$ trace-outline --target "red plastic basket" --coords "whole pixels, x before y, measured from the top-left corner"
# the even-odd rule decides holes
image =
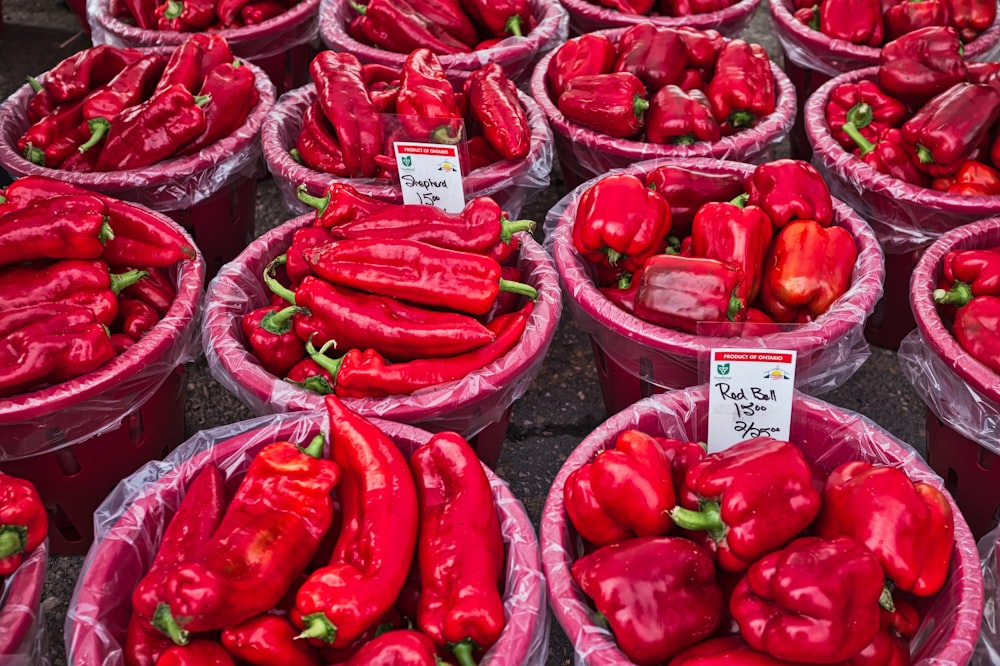
[[[739,0],[730,6],[716,11],[679,17],[656,15],[644,15],[626,14],[588,0],[559,0],[569,13],[570,34],[579,35],[605,29],[625,27],[639,23],[650,22],[663,27],[691,27],[704,30],[713,29],[728,37],[735,37],[741,34],[749,25],[760,5],[760,0]]]
[[[227,479],[227,488],[233,492],[255,453],[272,441],[308,441],[318,433],[328,432],[326,412],[301,412],[260,418],[199,433],[163,463],[154,463],[123,482],[97,513],[106,531],[99,535],[84,564],[67,612],[66,641],[69,662],[79,666],[96,666],[107,663],[122,647],[130,611],[130,594],[153,557],[164,528],[182,498],[185,486],[207,462],[218,465]],[[499,640],[481,660],[494,666],[543,666],[548,647],[548,618],[536,533],[522,505],[513,495],[505,483],[485,467],[496,500],[506,551],[505,608],[506,626]],[[430,438],[430,433],[411,426],[375,419],[374,423],[387,433],[407,456]]]
[[[193,155],[169,159],[148,167],[123,171],[97,172],[73,172],[39,166],[24,158],[17,150],[16,141],[30,125],[26,110],[34,92],[27,83],[0,105],[0,164],[14,177],[34,174],[62,180],[125,200],[139,203],[169,216],[190,232],[205,258],[209,278],[244,248],[254,235],[257,181],[261,170],[259,137],[260,129],[275,100],[275,89],[262,70],[248,63],[255,73],[260,98],[242,127],[226,138]]]
[[[531,94],[542,109],[552,129],[556,154],[566,190],[571,190],[584,181],[613,169],[624,168],[635,162],[660,158],[696,158],[705,157],[743,162],[758,163],[767,161],[773,157],[773,146],[783,140],[791,128],[795,117],[796,92],[787,76],[772,61],[771,68],[775,79],[777,99],[776,110],[753,127],[713,142],[697,142],[691,145],[658,144],[616,138],[584,127],[566,118],[560,111],[549,93],[546,78],[548,63],[554,55],[554,50],[540,60],[532,73],[530,87]],[[617,28],[597,32],[616,43],[626,28]]]
[[[364,194],[387,202],[402,203],[402,192],[398,182],[385,179],[343,179],[304,166],[291,157],[290,150],[295,147],[305,110],[316,98],[316,85],[310,84],[283,95],[267,116],[261,130],[261,144],[266,164],[281,194],[284,206],[298,215],[314,211],[296,197],[296,188],[303,183],[312,196],[321,196],[332,182],[345,182]],[[462,180],[467,199],[477,196],[492,196],[512,218],[516,218],[525,202],[548,186],[553,157],[552,134],[544,115],[532,98],[518,90],[519,98],[527,114],[531,131],[529,154],[521,160],[503,160],[468,173]]]
[[[45,580],[48,556],[48,541],[44,543],[27,556],[14,574],[5,581],[0,581],[0,662],[8,666],[29,666],[46,663],[48,643],[41,603]]]
[[[609,415],[621,410],[640,398],[669,389],[679,389],[699,384],[699,365],[713,347],[744,346],[797,350],[797,388],[813,394],[832,389],[846,381],[868,356],[862,335],[862,327],[879,297],[883,278],[883,255],[871,228],[845,205],[835,201],[835,223],[848,229],[857,241],[858,254],[849,291],[822,316],[792,330],[751,338],[732,338],[695,335],[661,327],[642,320],[617,307],[598,290],[586,261],[579,254],[572,244],[572,227],[579,199],[592,180],[565,196],[550,212],[546,222],[554,261],[565,290],[575,325],[591,337],[602,392]],[[753,165],[706,159],[674,160],[661,159],[639,162],[622,171],[643,176],[663,164],[675,164],[710,173],[735,173],[745,176],[752,172]]]
[[[407,396],[344,400],[353,410],[364,415],[415,425],[430,431],[454,430],[463,434],[474,446],[481,459],[493,467],[498,461],[514,402],[524,393],[539,371],[556,329],[561,312],[561,297],[557,275],[548,254],[529,236],[522,231],[519,264],[525,281],[537,289],[539,296],[522,340],[504,357],[461,380],[422,390]],[[270,301],[262,277],[265,267],[288,248],[295,230],[311,225],[316,217],[312,214],[294,218],[253,241],[243,253],[223,269],[208,289],[203,330],[203,347],[212,376],[233,393],[256,414],[323,409],[323,396],[292,385],[266,371],[245,347],[239,319],[246,313]]]
[[[619,433],[632,427],[651,434],[700,442],[707,436],[708,389],[702,387],[650,397],[609,419],[588,435],[566,460],[553,482],[541,517],[540,538],[550,605],[557,619],[574,646],[578,665],[595,666],[625,665],[632,663],[621,653],[608,630],[596,624],[585,596],[573,580],[569,568],[579,554],[579,539],[566,517],[563,499],[564,486],[570,473],[593,459],[598,452],[611,446]],[[949,496],[955,515],[955,542],[948,581],[938,595],[916,600],[923,621],[910,646],[913,666],[964,666],[972,655],[983,616],[983,583],[975,539]],[[793,401],[790,441],[799,446],[807,458],[826,471],[852,459],[892,465],[905,471],[912,480],[926,482],[941,488],[941,481],[922,462],[916,452],[866,418],[799,393]]]

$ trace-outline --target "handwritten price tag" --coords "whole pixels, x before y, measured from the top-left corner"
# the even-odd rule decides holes
[[[394,142],[403,199],[403,203],[432,205],[448,212],[462,212],[465,202],[458,145],[408,142]]]
[[[796,357],[796,351],[723,348],[711,350],[708,445],[710,451],[719,451],[745,440],[761,436],[768,436],[787,440],[789,435]]]

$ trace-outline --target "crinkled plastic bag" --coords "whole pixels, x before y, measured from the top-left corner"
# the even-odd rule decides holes
[[[48,556],[48,541],[46,540],[26,557],[14,574],[0,580],[0,662],[5,666],[48,666],[50,662],[48,652],[48,638],[42,606],[42,600]]]
[[[652,23],[658,27],[690,27],[702,30],[713,29],[728,37],[737,37],[750,25],[760,5],[760,0],[739,0],[733,4],[720,10],[682,16],[670,16],[655,14],[646,15],[625,13],[591,0],[560,0],[569,13],[570,35],[575,36],[608,28],[625,27],[639,23]]]

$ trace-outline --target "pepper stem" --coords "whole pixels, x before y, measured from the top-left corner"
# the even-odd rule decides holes
[[[301,617],[305,625],[305,629],[298,635],[298,638],[315,638],[321,640],[327,644],[331,644],[335,641],[337,633],[337,628],[322,612],[319,612]]]
[[[329,193],[324,197],[320,198],[309,194],[307,190],[307,185],[301,183],[296,189],[296,195],[299,200],[308,205],[316,209],[319,214],[323,213],[330,202],[331,197]]]
[[[456,643],[449,644],[450,649],[454,655],[460,666],[477,666],[476,660],[472,657],[476,646],[470,638]]]
[[[514,233],[524,231],[533,232],[536,227],[536,222],[528,219],[516,220],[510,220],[505,217],[501,219],[501,227],[500,240],[505,243],[510,241]]]
[[[349,4],[354,10],[360,14],[364,15],[367,10],[367,6],[356,2],[352,0]]]
[[[102,224],[98,234],[98,239],[102,244],[106,244],[107,241],[114,239],[115,236],[112,228],[109,223],[107,216],[104,216]]]
[[[740,298],[736,295],[735,290],[731,295],[729,306],[727,310],[727,318],[731,321],[735,321],[736,315],[744,308],[744,304]]]
[[[33,76],[26,76],[28,83],[35,93],[41,92],[43,87],[37,79]]]
[[[155,609],[152,621],[152,625],[171,640],[174,644],[182,646],[189,644],[189,632],[181,628],[173,617],[168,604],[164,603],[159,603]]]
[[[718,540],[724,533],[726,527],[721,517],[719,503],[711,501],[702,501],[700,505],[700,510],[696,511],[679,506],[675,507],[669,511],[670,517],[674,524],[683,529],[701,531],[706,531]]]
[[[752,126],[755,118],[754,114],[749,111],[743,110],[734,111],[730,114],[728,119],[731,126],[737,129],[747,128]]]
[[[110,122],[103,118],[95,118],[88,121],[88,127],[91,133],[87,141],[80,145],[78,149],[81,153],[98,144],[104,137],[110,129]]]
[[[284,380],[290,384],[309,391],[322,395],[328,395],[334,393],[334,389],[324,377],[319,375],[313,375],[301,382],[297,382],[288,378]]]
[[[27,540],[27,529],[25,526],[4,524],[6,525],[0,525],[0,560],[24,552],[25,545]]]
[[[304,163],[299,152],[296,148],[292,148],[289,153],[293,160],[300,164],[304,164]]]
[[[637,118],[641,118],[649,107],[649,101],[636,94],[633,100],[633,112]]]
[[[845,122],[841,128],[855,143],[859,147],[862,157],[875,150],[875,144],[870,141],[861,134],[857,126],[850,122]]]
[[[110,275],[111,289],[116,295],[126,288],[136,283],[140,280],[148,276],[148,272],[143,270],[135,269],[123,273]]]
[[[851,108],[846,115],[846,121],[853,124],[856,128],[861,129],[870,125],[874,118],[872,106],[865,102],[859,102]]]
[[[306,342],[305,347],[307,353],[313,361],[322,368],[326,370],[336,379],[339,370],[342,363],[342,359],[333,359],[326,355],[326,351],[331,347],[336,348],[336,340],[330,340],[323,344],[321,348],[317,350],[312,342],[312,338],[315,334],[314,332]]]
[[[744,208],[747,204],[749,197],[749,193],[743,193],[730,201],[731,204],[740,208]]]
[[[29,143],[28,143],[25,149],[24,156],[31,162],[39,166],[46,166],[46,162],[44,150],[36,147]]]
[[[940,289],[935,289],[932,295],[935,302],[939,304],[948,305],[962,306],[972,300],[973,296],[970,285],[956,280],[950,290]]]
[[[505,31],[511,33],[512,36],[519,37],[523,36],[522,26],[523,20],[520,15],[515,14],[507,19],[505,23]]]
[[[687,134],[674,137],[671,143],[674,145],[692,145],[697,142],[697,139],[692,132]]]
[[[212,98],[211,94],[206,94],[202,95],[197,95],[193,98],[197,106],[202,107],[209,103]]]
[[[282,254],[277,257],[268,264],[264,271],[264,280],[266,285],[272,293],[277,295],[293,305],[296,303],[294,291],[281,284],[274,276],[274,271],[278,265],[284,265],[287,259],[286,255]]]
[[[617,287],[620,289],[625,290],[630,288],[633,280],[634,274],[629,272],[623,272],[619,277],[617,283]]]
[[[528,284],[504,279],[500,278],[499,282],[500,290],[528,297],[535,301],[539,295],[535,288]]]
[[[169,19],[174,19],[179,17],[183,11],[183,3],[178,0],[167,0],[166,7],[163,14],[164,18]]]
[[[315,458],[321,458],[326,441],[326,437],[324,433],[317,434],[305,447],[299,447],[300,452]]]
[[[919,160],[922,164],[934,163],[935,161],[930,149],[929,149],[922,145],[917,144],[916,149]]]
[[[608,258],[608,261],[611,266],[616,266],[619,260],[622,258],[623,254],[609,247],[610,248],[606,248],[605,253]]]
[[[879,604],[882,608],[891,613],[895,613],[895,607],[892,595],[888,585],[884,585],[879,600]]]
[[[293,317],[298,314],[304,314],[308,316],[312,313],[306,308],[291,305],[280,310],[271,312],[265,315],[261,320],[259,326],[267,332],[277,335],[283,335],[287,333],[291,330]]]

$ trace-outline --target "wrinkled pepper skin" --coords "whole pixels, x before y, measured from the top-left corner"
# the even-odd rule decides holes
[[[636,316],[654,324],[697,335],[699,322],[734,321],[745,304],[738,296],[739,288],[744,278],[741,267],[713,259],[679,255],[659,254],[650,258],[644,265],[635,299],[634,312]]]
[[[887,42],[893,40],[909,32],[929,26],[944,26],[952,24],[951,7],[949,0],[909,0],[896,3],[884,12],[884,23]]]
[[[833,39],[838,39],[859,45],[877,47],[882,45],[886,33],[880,0],[825,0],[819,4],[819,25],[822,32]]]
[[[31,481],[0,472],[0,576],[8,576],[14,573],[28,554],[40,545],[46,538],[48,531],[48,518],[43,502],[37,490]]]
[[[0,215],[0,266],[42,259],[97,259],[103,252],[106,241],[114,235],[108,221],[108,211],[104,201],[96,197],[79,195],[62,195],[52,197]]]
[[[460,434],[453,432],[436,433],[410,456],[410,466],[415,483],[420,512],[416,554],[420,570],[421,589],[416,620],[417,627],[432,639],[438,647],[449,649],[463,666],[474,665],[473,652],[488,650],[499,638],[505,626],[503,599],[504,546],[497,512],[489,480],[475,451]]]
[[[363,644],[349,660],[341,666],[439,666],[441,662],[436,655],[436,647],[427,636],[418,631],[401,629],[384,633]]]
[[[717,122],[734,130],[751,127],[760,119],[774,112],[776,108],[775,83],[769,57],[761,45],[749,43],[741,39],[732,39],[723,46],[716,61],[715,72],[705,91]]]
[[[889,579],[900,589],[922,597],[934,594],[944,586],[954,545],[954,517],[949,503],[940,490],[928,484],[912,482],[901,469],[885,466],[874,466],[866,462],[856,461],[842,465],[831,472],[823,491],[823,508],[816,526],[816,534],[826,538],[849,536],[864,544],[877,557]]]
[[[809,663],[836,663],[852,657],[863,650],[876,636],[879,626],[880,598],[883,592],[884,576],[878,561],[862,544],[848,537],[829,539],[802,537],[754,562],[733,592],[729,606],[743,638],[754,648],[782,660]]]
[[[525,158],[530,151],[531,131],[527,115],[518,98],[516,85],[509,79],[500,65],[492,61],[470,74],[465,86],[471,115],[482,125],[484,135],[489,142],[505,159],[514,160]]]
[[[403,0],[372,0],[365,5],[351,4],[355,9],[363,12],[357,19],[358,36],[365,38],[359,40],[392,51],[403,53],[409,53],[416,49],[427,48],[439,55],[445,55],[469,52],[471,47],[423,15],[407,2]]]
[[[382,126],[379,114],[375,112],[364,82],[362,65],[354,55],[326,50],[319,53],[309,64],[310,75],[317,88],[317,98],[324,113],[335,130],[343,154],[344,162],[352,177],[372,177],[378,172],[374,157],[382,152]]]
[[[910,32],[886,44],[881,50],[877,75],[879,87],[892,96],[907,103],[919,106],[954,85],[967,79],[966,63],[962,55],[962,43],[958,33],[954,28],[943,26],[931,26]]]
[[[735,202],[710,202],[703,205],[697,212],[693,221],[691,235],[693,256],[713,259],[736,265],[743,270],[743,280],[737,288],[737,295],[743,303],[752,303],[759,293],[766,253],[773,233],[772,221],[760,207],[744,204],[740,198]]]
[[[996,19],[997,9],[996,3],[985,0],[949,0],[951,25],[958,30],[963,42],[967,43],[992,26]]]
[[[564,504],[569,520],[580,536],[590,543],[600,547],[635,537],[634,533],[610,515],[597,499],[591,475],[593,468],[592,464],[585,464],[574,470],[567,478],[564,488]]]
[[[690,530],[705,529],[717,543],[717,563],[722,570],[733,572],[744,571],[758,558],[787,544],[811,523],[821,510],[821,495],[814,486],[812,470],[800,450],[789,442],[767,437],[759,437],[738,443],[727,449],[707,456],[688,470],[680,497],[680,506],[670,513],[677,526]]]
[[[956,310],[953,333],[957,341],[971,356],[996,372],[1000,373],[1000,297],[992,296],[978,296]]]
[[[612,72],[632,72],[645,84],[648,90],[652,93],[667,85],[675,85],[679,83],[687,63],[687,46],[680,34],[675,30],[656,26],[651,22],[636,24],[624,30],[620,36],[617,45],[618,54]]]
[[[711,201],[731,201],[743,193],[742,178],[735,174],[704,172],[675,165],[662,165],[646,175],[646,184],[657,192],[667,200],[672,214],[672,224],[670,233],[679,237],[683,237],[689,234],[695,214],[702,205]]]
[[[647,141],[654,143],[688,145],[702,141],[710,142],[720,140],[722,131],[712,112],[707,98],[704,93],[696,89],[687,92],[674,85],[667,85],[660,88],[650,99],[646,117],[645,135]]]
[[[400,89],[397,95],[396,107],[401,125],[408,133],[410,140],[455,144],[464,136],[463,115],[457,103],[454,89],[446,74],[439,57],[428,48],[419,48],[412,51],[404,61],[400,79]]]
[[[747,204],[760,207],[770,218],[776,230],[797,219],[813,220],[822,226],[827,226],[833,221],[833,207],[831,193],[821,174],[809,162],[792,159],[778,159],[757,166],[745,181],[744,186],[748,195]]]
[[[254,666],[321,666],[321,660],[316,650],[305,641],[296,640],[299,631],[287,618],[279,615],[265,614],[250,619],[238,625],[226,628],[222,631],[220,639],[223,646],[229,654],[247,664]]]
[[[574,77],[566,85],[564,91],[557,100],[558,109],[568,119],[590,129],[618,138],[626,138],[636,136],[644,128],[646,111],[649,105],[644,84],[636,75],[629,72],[611,72],[613,73]]]
[[[97,45],[80,51],[61,61],[47,72],[44,81],[44,89],[55,102],[66,102],[81,99],[89,92],[107,83],[127,65],[139,59],[144,55],[141,50],[133,48],[124,48],[107,45]]]
[[[590,76],[611,73],[617,58],[617,48],[605,35],[587,33],[568,40],[558,47],[549,62],[546,71],[546,77],[549,93],[556,101],[564,91],[569,81],[579,76]]]
[[[247,116],[257,104],[259,96],[256,86],[256,79],[252,70],[237,59],[236,61],[219,65],[205,74],[203,83],[198,92],[198,96],[207,96],[212,100],[204,107],[206,122],[205,130],[197,137],[181,149],[181,154],[192,154],[231,135],[242,126]]]
[[[620,650],[637,665],[648,666],[661,663],[682,650],[710,636],[718,627],[724,602],[723,595],[715,579],[715,569],[707,552],[691,541],[675,537],[641,537],[605,546],[576,560],[570,568],[573,578],[607,622]]]

